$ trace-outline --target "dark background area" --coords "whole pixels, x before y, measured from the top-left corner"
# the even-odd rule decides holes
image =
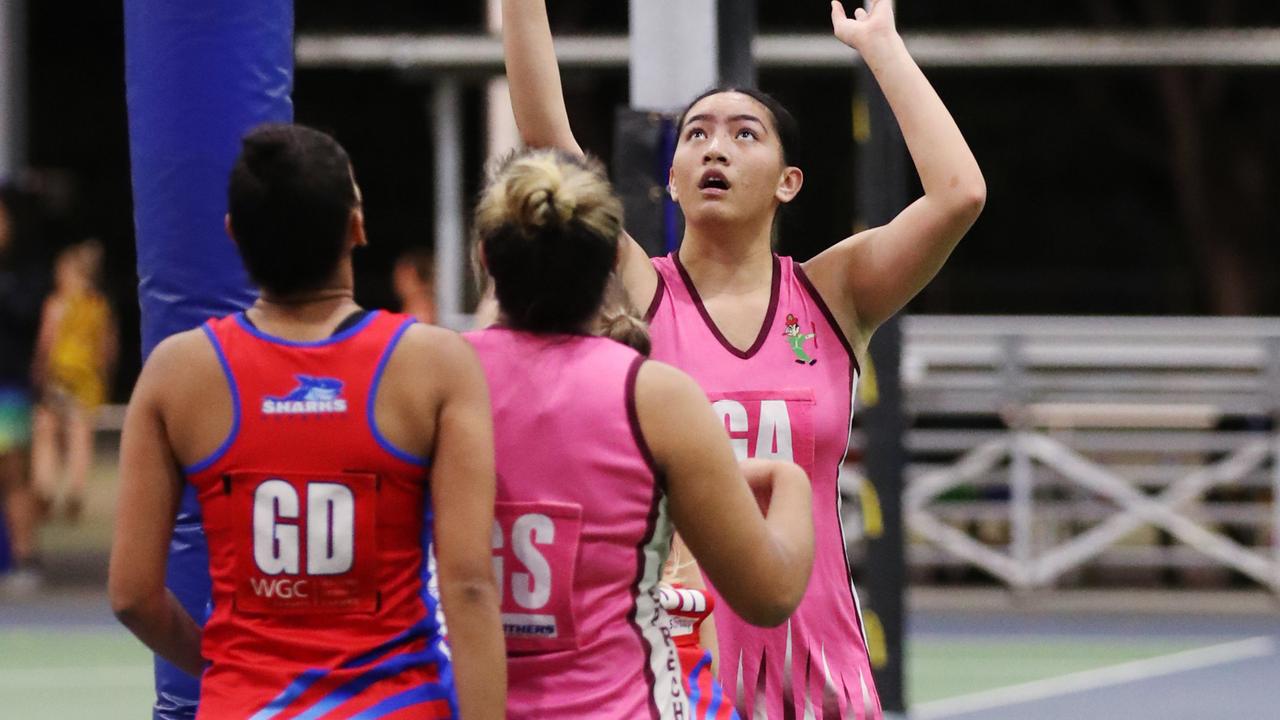
[[[1276,188],[1280,188],[1280,69],[927,70],[982,163],[989,187],[988,209],[940,275],[909,308],[914,313],[1280,315],[1280,212]],[[106,281],[120,317],[125,355],[115,397],[123,398],[137,369],[137,317],[123,72],[123,34],[120,3],[29,2],[28,156],[41,208],[31,234],[46,257],[66,243],[92,234],[108,247]],[[333,131],[351,152],[364,193],[371,247],[357,259],[363,303],[391,305],[387,276],[392,260],[404,247],[432,245],[428,87],[424,80],[389,71],[301,71],[296,75],[296,120]],[[784,219],[781,251],[804,259],[848,234],[853,226],[854,148],[850,130],[854,72],[765,71],[760,84],[790,107],[802,125],[807,185]],[[1114,29],[1280,26],[1280,4],[1266,0],[1201,3],[1110,0],[1057,4],[1010,0],[976,3],[902,1],[897,12],[901,30]],[[484,3],[424,3],[419,0],[387,0],[359,5],[331,0],[297,2],[297,32],[397,31],[481,32]],[[569,72],[564,83],[575,128],[585,147],[607,159],[612,154],[612,117],[627,97],[626,72]],[[551,0],[552,22],[559,33],[626,31],[626,3]],[[829,32],[826,2],[782,3],[760,1],[761,32]],[[484,138],[470,129],[466,150],[470,194],[479,186]],[[468,129],[484,127],[480,82],[466,90]]]

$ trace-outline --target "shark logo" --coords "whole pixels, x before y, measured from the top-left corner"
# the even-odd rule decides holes
[[[270,415],[293,415],[346,413],[347,409],[347,402],[341,395],[344,385],[343,381],[333,378],[317,377],[299,374],[294,376],[299,385],[285,396],[267,396],[262,401],[262,413]]]

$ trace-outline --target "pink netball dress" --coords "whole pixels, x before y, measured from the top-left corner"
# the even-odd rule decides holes
[[[666,499],[638,425],[634,401],[635,379],[644,358],[629,348],[605,338],[563,335],[543,336],[492,327],[466,336],[476,349],[490,385],[495,429],[497,499],[492,544],[508,657],[508,718],[586,719],[650,718],[660,720],[690,717],[677,654],[658,600],[658,584],[672,535]]]
[[[762,629],[746,623],[720,601],[714,617],[718,637],[720,680],[743,718],[839,720],[881,717],[866,649],[857,597],[849,574],[839,510],[838,472],[846,451],[858,365],[851,346],[816,290],[791,258],[775,256],[770,303],[761,329],[750,349],[733,348],[715,326],[676,253],[652,261],[659,274],[659,285],[648,313],[655,359],[681,368],[699,382],[723,420],[738,458],[786,459],[801,465],[812,479],[815,538],[814,567],[807,591],[793,616],[778,628]]]

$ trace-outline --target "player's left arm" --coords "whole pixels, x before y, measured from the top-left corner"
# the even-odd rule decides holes
[[[169,340],[155,350],[142,372],[127,410],[121,441],[120,460],[120,484],[109,570],[108,590],[111,606],[118,619],[151,650],[197,678],[205,663],[200,653],[201,629],[164,584],[169,542],[184,483],[169,445],[160,403],[162,390],[170,385],[182,360]]]
[[[843,328],[864,341],[885,320],[898,311],[934,277],[964,234],[973,225],[985,204],[986,188],[982,172],[953,118],[914,60],[896,30],[891,0],[874,0],[869,11],[858,8],[850,19],[840,2],[832,2],[832,21],[836,37],[858,51],[871,70],[895,114],[925,193],[887,224],[849,237],[807,262],[804,267],[818,290],[831,303]]]
[[[439,384],[430,488],[433,509],[440,594],[448,630],[460,710],[464,718],[495,719],[506,717],[506,654],[500,619],[498,590],[492,564],[491,545],[495,497],[494,441],[488,387],[479,361],[471,347],[459,335],[436,330],[427,367],[435,368]]]

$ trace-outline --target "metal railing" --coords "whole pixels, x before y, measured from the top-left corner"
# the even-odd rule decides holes
[[[1136,30],[1132,31],[1085,30],[932,32],[907,30],[903,36],[913,56],[922,66],[940,68],[1104,67],[1274,67],[1280,64],[1280,28],[1200,29],[1173,31]],[[296,60],[299,68],[389,68],[410,71],[477,71],[495,74],[502,71],[502,41],[490,35],[389,33],[385,34],[309,34],[299,35],[296,45]],[[762,68],[823,69],[850,68],[856,54],[827,33],[805,34],[762,34],[753,43],[756,61]],[[629,39],[622,35],[568,35],[556,37],[556,51],[564,68],[623,69],[629,62]]]
[[[911,317],[904,322],[903,384],[913,425],[905,441],[912,460],[907,475],[903,510],[913,539],[909,555],[915,565],[971,564],[1019,590],[1049,586],[1085,565],[1140,567],[1225,566],[1280,594],[1280,437],[1280,319]],[[1124,541],[1147,527],[1164,534],[1145,544]],[[853,495],[856,471],[847,475]]]

